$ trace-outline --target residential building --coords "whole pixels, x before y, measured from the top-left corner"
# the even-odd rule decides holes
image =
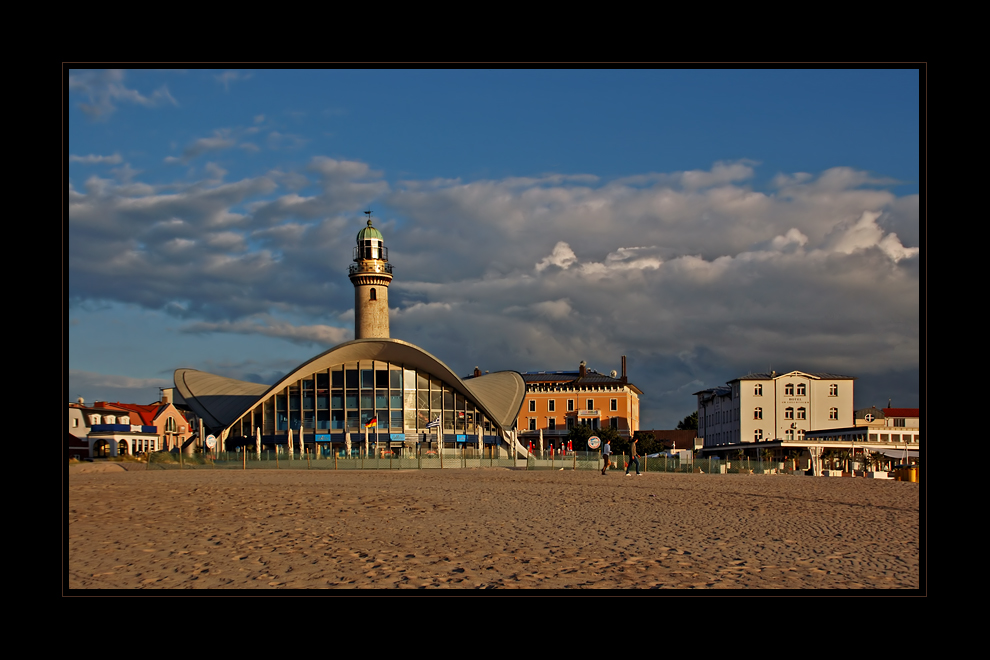
[[[588,368],[583,360],[576,371],[550,371],[528,372],[522,374],[526,387],[526,394],[517,421],[520,437],[531,441],[542,431],[545,439],[556,444],[575,426],[586,424],[594,428],[611,427],[627,438],[639,430],[639,398],[643,393],[636,385],[629,383],[626,373],[626,359],[623,355],[621,376],[615,370],[607,375]]]
[[[753,373],[728,381],[726,385],[697,392],[698,436],[704,439],[704,449],[770,441],[801,442],[808,431],[834,429],[853,425],[853,386],[855,378],[831,373],[809,373],[796,371],[780,374],[772,371],[768,373]]]
[[[170,450],[185,446],[188,440],[194,435],[195,431],[186,418],[172,403],[158,403],[145,405],[114,402],[114,406],[120,409],[130,411],[131,417],[139,419],[141,424],[145,426],[151,426],[155,428],[161,442],[156,444],[164,450]]]
[[[81,399],[74,403],[68,404],[68,432],[71,437],[67,445],[71,455],[83,458],[102,458],[126,454],[132,454],[138,451],[153,451],[161,448],[159,437],[155,426],[145,424],[141,418],[128,409],[110,403],[98,401],[88,406]],[[83,443],[87,446],[84,452]]]
[[[914,452],[918,450],[921,437],[920,428],[920,408],[887,408],[879,409],[872,407],[855,411],[854,416],[855,421],[854,426],[809,431],[806,436],[809,441],[829,443],[825,446],[832,446],[836,443],[844,443],[850,447],[864,447],[868,445],[873,451],[880,451],[892,456],[900,455],[904,450]],[[918,454],[909,454],[913,457]]]

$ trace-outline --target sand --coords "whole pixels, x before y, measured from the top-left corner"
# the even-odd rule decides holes
[[[68,478],[67,589],[288,589],[313,588],[408,589],[667,589],[920,589],[919,484],[858,478],[819,478],[785,475],[708,475],[652,473],[639,477],[576,471],[530,472],[500,468],[402,471],[210,470],[163,471],[73,466]]]

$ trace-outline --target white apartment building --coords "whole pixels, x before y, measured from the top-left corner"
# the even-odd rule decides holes
[[[793,371],[788,373],[753,373],[728,381],[726,386],[719,386],[697,392],[698,437],[703,438],[705,448],[767,441],[802,442],[807,431],[853,426],[853,377],[827,373],[809,373]]]

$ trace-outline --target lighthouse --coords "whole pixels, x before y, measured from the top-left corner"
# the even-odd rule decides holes
[[[372,224],[371,211],[366,211],[368,225],[358,233],[354,250],[354,262],[349,268],[349,277],[355,289],[355,339],[378,338],[389,338],[388,288],[392,278],[392,266],[388,262],[388,250],[384,245],[383,236]]]

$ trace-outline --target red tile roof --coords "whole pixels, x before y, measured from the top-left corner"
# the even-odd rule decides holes
[[[885,417],[920,417],[920,409],[916,408],[884,408],[883,411]]]
[[[154,425],[154,419],[161,404],[150,404],[146,405],[134,404],[128,404],[116,402],[111,405],[117,408],[125,410],[137,414],[143,425],[148,426]]]

